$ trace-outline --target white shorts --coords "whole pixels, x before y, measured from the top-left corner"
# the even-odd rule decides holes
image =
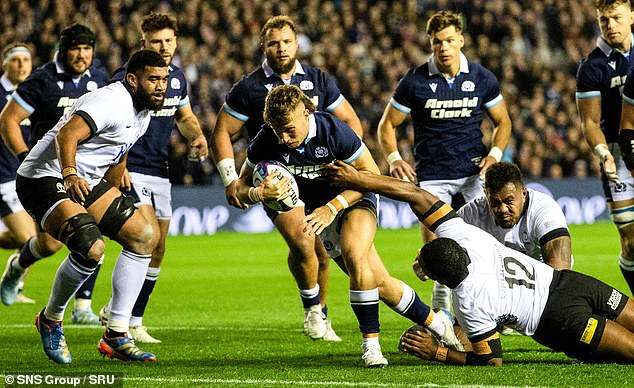
[[[16,190],[16,181],[15,180],[0,184],[0,217],[4,217],[18,212],[24,210],[23,206],[19,200]]]
[[[133,191],[133,197],[135,198],[137,207],[144,205],[150,205],[154,208],[156,216],[158,220],[168,220],[172,217],[171,196],[171,184],[168,179],[154,176],[131,172],[130,175],[132,181]]]
[[[447,204],[452,204],[452,196],[453,196],[459,193],[463,195],[465,202],[469,202],[477,198],[484,196],[483,182],[478,174],[472,176],[453,180],[431,180],[419,182],[419,187],[431,193]]]
[[[634,198],[634,179],[623,161],[618,143],[609,143],[609,149],[613,156],[617,169],[617,174],[621,183],[619,184],[609,181],[602,171],[601,177],[603,185],[604,194],[608,202],[617,202],[627,200]]]

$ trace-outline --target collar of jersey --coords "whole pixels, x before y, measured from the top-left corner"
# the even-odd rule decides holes
[[[597,46],[606,56],[606,57],[610,56],[613,51],[622,54],[620,51],[616,50],[612,47],[600,36],[597,39]],[[634,46],[634,32],[632,35],[632,43]],[[632,46],[631,48],[630,46],[630,52],[631,50]]]
[[[268,63],[267,59],[266,58],[262,64],[262,67],[266,77],[268,78],[274,75],[280,76],[272,69]],[[298,60],[296,60],[295,63],[295,70],[293,74],[293,76],[297,74],[305,74],[305,72],[303,68]]]
[[[57,74],[63,74],[66,72],[65,71],[61,65],[59,64],[57,56],[58,56],[58,52],[56,52],[54,57],[53,61],[55,65]],[[89,77],[91,76],[90,71],[90,69],[87,69],[79,78],[83,77],[85,75]]]
[[[433,54],[428,57],[429,76],[441,74],[434,60],[434,56]],[[469,73],[469,67],[467,59],[465,55],[460,51],[460,68],[458,73],[456,76],[461,73]]]
[[[4,88],[6,92],[11,92],[14,90],[14,86],[12,84],[9,80],[5,72],[0,78],[0,85]]]

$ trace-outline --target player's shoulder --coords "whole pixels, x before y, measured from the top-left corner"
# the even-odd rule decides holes
[[[259,67],[248,73],[244,75],[241,79],[234,83],[233,87],[247,87],[255,83],[260,83],[266,81],[266,75],[261,65]]]
[[[497,80],[497,78],[493,72],[482,64],[469,60],[468,59],[469,72],[474,78],[478,79],[487,78]]]
[[[31,73],[24,82],[29,81],[35,80],[48,81],[54,81],[58,79],[56,66],[53,62],[49,62],[36,68]]]
[[[603,71],[608,64],[609,60],[609,56],[598,47],[594,47],[596,48],[586,57],[580,62],[578,73],[590,72]]]
[[[305,63],[301,63],[301,66],[304,72],[304,76],[308,78],[314,78],[329,77],[328,73],[318,67],[313,66]]]
[[[529,205],[528,208],[529,216],[538,213],[547,215],[552,216],[563,215],[561,208],[557,202],[550,196],[546,194],[529,188],[527,189]]]
[[[108,77],[106,72],[103,68],[92,65],[89,68],[89,74],[90,78],[96,81],[104,83],[108,80]]]

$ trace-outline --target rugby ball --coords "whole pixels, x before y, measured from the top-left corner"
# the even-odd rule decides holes
[[[403,345],[403,340],[406,334],[412,333],[416,333],[418,331],[425,333],[431,336],[433,340],[438,346],[442,346],[441,344],[431,332],[427,328],[423,326],[418,324],[414,324],[414,325],[405,330],[401,335],[398,342],[398,351],[402,353],[405,353],[405,348]]]
[[[256,165],[253,172],[253,185],[257,188],[266,177],[272,174],[279,173],[279,176],[289,178],[291,183],[291,194],[287,197],[278,201],[261,201],[264,205],[273,210],[281,212],[287,211],[296,206],[299,200],[299,191],[296,180],[287,168],[282,164],[273,160],[267,160],[258,162]],[[275,182],[280,179],[273,177]]]

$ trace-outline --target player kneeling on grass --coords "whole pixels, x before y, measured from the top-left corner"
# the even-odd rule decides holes
[[[504,246],[488,233],[463,221],[450,207],[428,192],[418,188],[414,184],[389,177],[361,173],[338,160],[335,165],[329,167],[329,175],[335,184],[357,190],[370,190],[393,199],[407,202],[420,220],[439,237],[420,248],[417,259],[423,271],[431,278],[451,288],[455,316],[473,346],[473,352],[462,352],[440,346],[427,334],[421,331],[407,333],[402,337],[400,346],[408,353],[424,359],[436,360],[455,365],[502,365],[502,347],[497,329],[501,324],[510,327],[522,334],[531,336],[541,344],[586,362],[617,362],[630,363],[634,361],[634,303],[625,295],[597,279],[569,270],[557,270],[526,255]]]
[[[275,160],[285,165],[297,181],[301,203],[289,212],[295,212],[298,226],[292,235],[283,235],[292,251],[302,242],[314,247],[314,237],[320,236],[332,259],[341,255],[350,279],[349,285],[351,306],[358,320],[363,339],[362,346],[362,358],[366,367],[383,367],[389,362],[383,357],[379,341],[379,298],[396,312],[418,324],[424,325],[449,345],[462,348],[461,344],[455,336],[451,322],[441,314],[435,314],[419,298],[411,287],[389,275],[373,245],[376,228],[377,196],[367,191],[345,190],[331,186],[325,174],[326,166],[337,159],[344,160],[356,171],[360,170],[370,175],[378,173],[378,168],[363,142],[344,122],[325,112],[316,112],[313,102],[295,85],[284,85],[273,88],[266,98],[264,116],[266,124],[249,146],[245,165],[238,183],[238,193],[240,200],[246,203],[281,199],[288,195],[290,186],[288,177],[277,181],[277,175],[271,173],[257,188],[249,186],[254,166],[262,160]]]
[[[120,181],[128,149],[146,132],[150,119],[150,110],[159,110],[163,104],[168,76],[168,67],[159,53],[141,49],[130,58],[125,79],[84,95],[32,149],[18,170],[17,191],[20,200],[42,229],[66,245],[70,252],[57,271],[48,304],[35,319],[47,357],[58,363],[71,363],[71,357],[62,328],[64,311],[75,292],[97,267],[104,250],[103,234],[120,243],[123,248],[114,267],[112,278],[112,305],[107,329],[99,343],[98,350],[101,354],[127,361],[156,361],[154,354],[141,351],[127,335],[132,308],[142,286],[153,251],[158,241],[158,234],[140,212],[135,212],[133,201],[114,187]]]

